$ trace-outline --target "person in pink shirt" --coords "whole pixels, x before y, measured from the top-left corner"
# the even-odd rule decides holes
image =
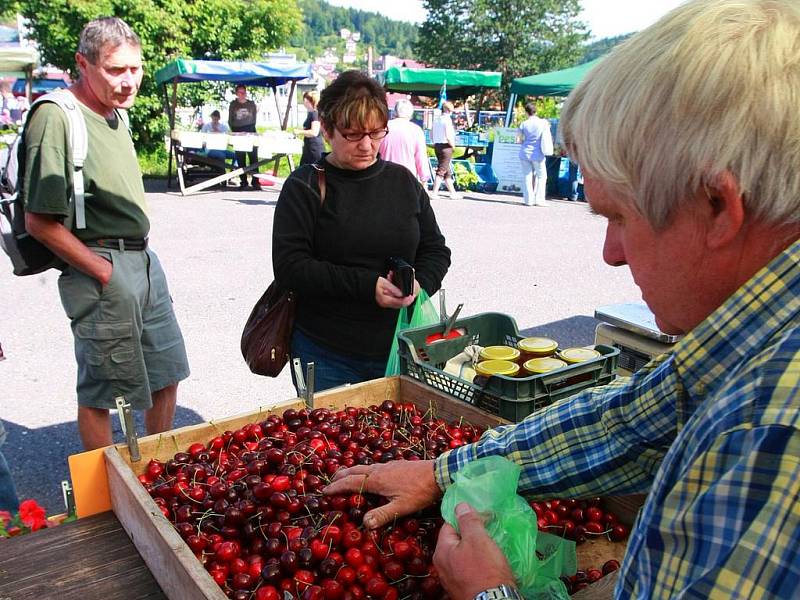
[[[413,107],[410,101],[403,99],[396,101],[394,109],[396,117],[388,122],[389,133],[382,141],[379,151],[380,157],[388,161],[403,165],[416,175],[421,182],[425,183],[429,178],[430,169],[427,154],[424,132],[419,126],[410,121],[413,111]]]

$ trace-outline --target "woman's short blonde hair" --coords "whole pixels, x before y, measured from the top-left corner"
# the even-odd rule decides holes
[[[317,91],[314,90],[303,93],[303,100],[308,100],[312,107],[316,107],[319,99],[319,95]]]
[[[343,128],[364,128],[369,127],[371,123],[380,127],[386,127],[388,120],[388,109],[385,90],[374,80],[359,71],[351,70],[342,73],[326,88],[322,91],[319,103],[317,107],[321,123],[329,133],[336,127]]]
[[[589,74],[568,98],[562,113],[562,130],[567,148],[586,173],[595,176],[616,192],[628,197],[654,228],[664,228],[678,209],[706,185],[713,184],[725,170],[736,176],[749,216],[769,224],[800,223],[800,3],[796,0],[692,0],[669,13],[655,24],[618,47]]]

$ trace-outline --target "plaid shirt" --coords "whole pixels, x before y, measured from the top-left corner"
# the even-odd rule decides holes
[[[582,497],[650,492],[633,530],[615,594],[616,598],[797,598],[800,594],[800,284],[800,242],[796,242],[757,274],[675,346],[673,352],[655,359],[632,377],[567,398],[517,424],[488,431],[479,442],[453,450],[436,460],[435,475],[444,490],[454,472],[470,460],[490,454],[502,454],[524,467],[519,489],[539,497]]]

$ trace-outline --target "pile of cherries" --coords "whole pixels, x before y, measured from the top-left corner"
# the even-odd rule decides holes
[[[537,523],[539,530],[565,537],[577,543],[581,543],[592,537],[606,537],[613,542],[620,542],[625,540],[629,534],[628,528],[620,522],[614,512],[602,510],[602,501],[600,497],[587,500],[565,499],[552,499],[544,501],[531,501],[529,504],[537,516]]]
[[[587,500],[565,499],[553,499],[541,501],[531,501],[529,504],[537,516],[538,530],[565,537],[579,544],[591,538],[606,538],[613,542],[624,542],[629,534],[628,528],[620,522],[615,514],[602,508],[602,499],[598,497]],[[620,568],[618,560],[608,560],[600,569],[578,570],[574,576],[561,578],[570,594],[577,592],[610,573]]]
[[[369,533],[361,527],[364,513],[386,500],[366,493],[324,496],[321,491],[339,468],[401,460],[431,459],[450,449],[476,441],[484,430],[464,422],[448,423],[429,412],[422,414],[414,404],[387,402],[366,408],[290,410],[234,431],[227,431],[203,444],[197,442],[165,463],[152,459],[139,479],[161,510],[229,598],[240,600],[283,600],[285,592],[300,600],[427,599],[446,597],[431,562],[434,547],[442,522],[437,510],[408,517]]]

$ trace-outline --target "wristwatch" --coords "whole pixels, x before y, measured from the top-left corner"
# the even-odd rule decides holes
[[[524,600],[523,596],[520,593],[515,587],[506,584],[502,584],[496,587],[489,588],[478,593],[474,598],[474,600]]]

